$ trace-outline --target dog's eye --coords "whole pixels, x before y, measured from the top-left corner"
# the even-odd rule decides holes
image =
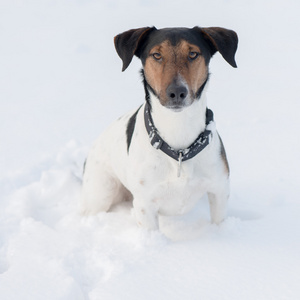
[[[159,53],[153,53],[152,55],[155,60],[161,60],[162,58],[161,54]]]
[[[197,52],[190,52],[189,55],[189,59],[193,60],[197,58],[199,55],[199,53]]]

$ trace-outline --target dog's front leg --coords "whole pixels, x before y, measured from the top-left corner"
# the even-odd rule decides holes
[[[149,200],[145,200],[144,198],[134,197],[133,204],[135,217],[138,225],[146,229],[153,230],[157,230],[159,229],[158,216],[158,209],[153,201]]]
[[[227,213],[227,205],[229,194],[229,189],[227,185],[221,191],[215,192],[209,192],[208,195],[209,202],[210,208],[211,222],[216,224],[220,224],[225,218]]]

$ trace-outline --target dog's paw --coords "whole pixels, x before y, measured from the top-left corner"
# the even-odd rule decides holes
[[[132,210],[132,214],[135,219],[137,224],[139,227],[153,231],[158,230],[159,228],[158,216],[157,213],[141,208],[135,208]]]

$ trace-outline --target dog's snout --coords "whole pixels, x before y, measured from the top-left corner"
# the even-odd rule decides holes
[[[183,101],[186,97],[188,93],[188,91],[186,87],[182,85],[171,84],[167,89],[167,95],[170,101],[174,102],[178,102]]]

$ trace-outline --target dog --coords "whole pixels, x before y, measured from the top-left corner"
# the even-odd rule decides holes
[[[218,27],[171,28],[157,29],[153,27],[145,27],[126,31],[114,37],[115,48],[123,63],[124,72],[131,62],[134,55],[142,61],[142,73],[146,99],[145,103],[136,110],[125,115],[117,121],[98,138],[88,154],[83,177],[82,192],[80,204],[82,213],[88,215],[108,211],[112,205],[121,201],[133,199],[133,211],[138,225],[149,230],[159,230],[159,215],[171,216],[184,214],[191,210],[202,197],[207,193],[210,209],[211,223],[220,224],[226,216],[227,205],[229,194],[229,168],[222,140],[216,130],[212,111],[207,108],[206,92],[209,78],[209,63],[212,56],[218,51],[233,68],[237,67],[235,60],[238,38],[234,31]],[[131,95],[122,95],[125,99]]]

